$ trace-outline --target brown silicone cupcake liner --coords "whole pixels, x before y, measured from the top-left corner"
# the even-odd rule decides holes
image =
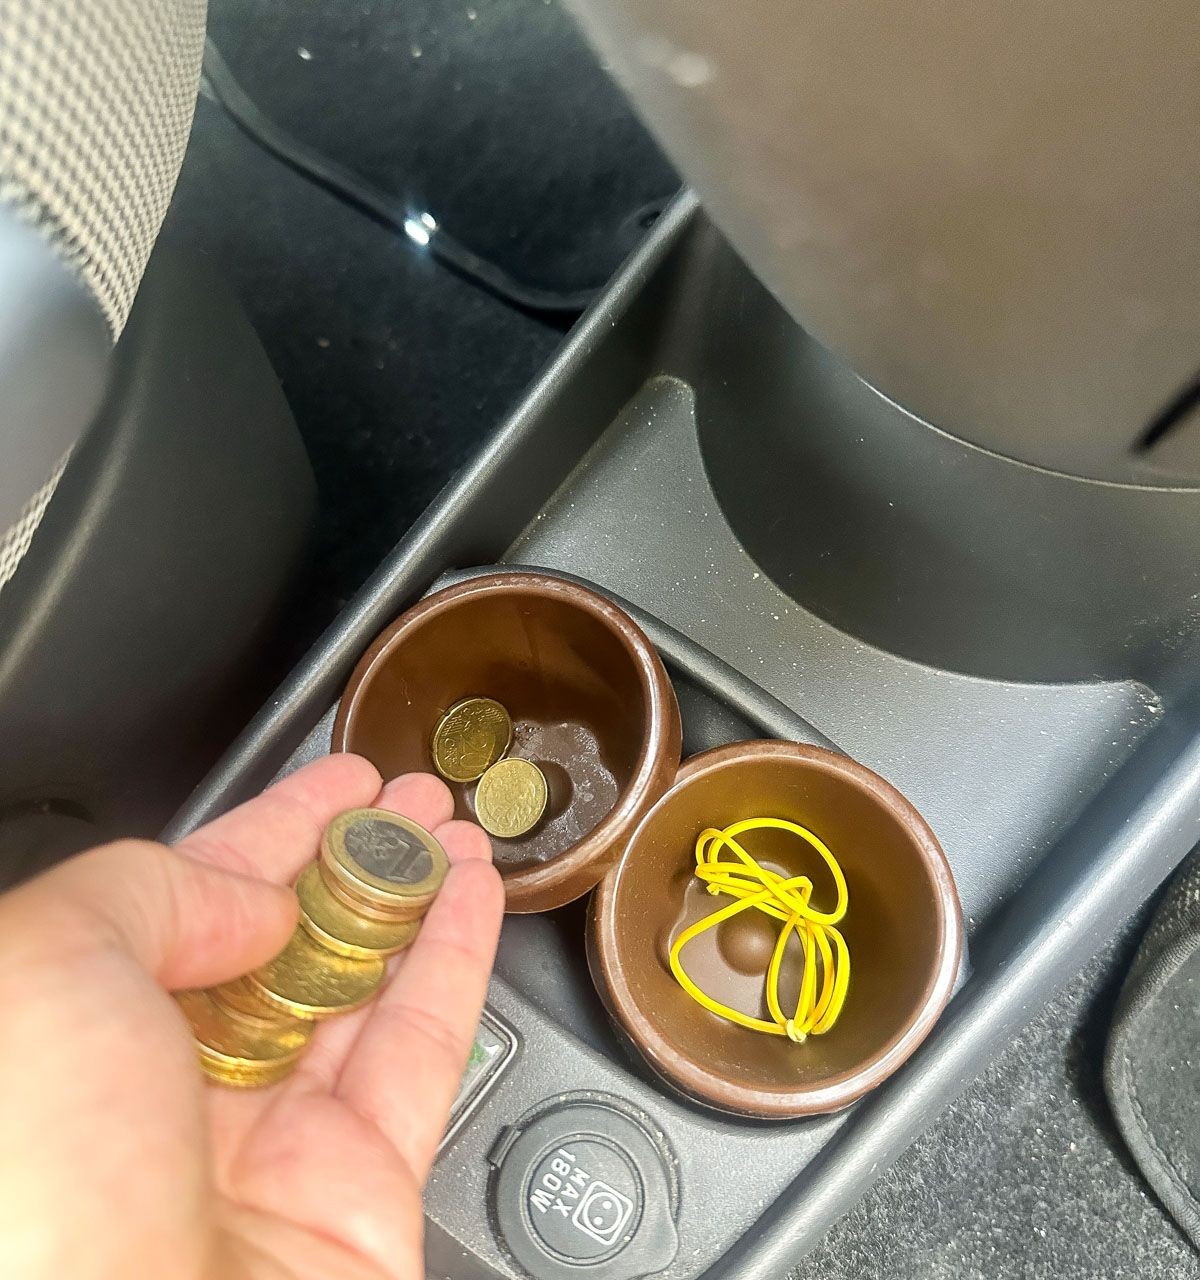
[[[433,771],[430,737],[444,712],[464,697],[481,696],[499,700],[511,714],[515,730],[508,754],[532,760],[545,773],[550,797],[544,819],[525,837],[493,840],[495,861],[504,879],[509,912],[552,910],[588,892],[613,865],[639,822],[674,779],[680,760],[681,726],[674,691],[657,652],[629,616],[602,596],[574,583],[545,575],[513,572],[476,578],[434,594],[403,615],[376,639],[350,677],[333,726],[333,749],[357,752],[373,762],[386,778],[410,771]],[[474,783],[452,784],[458,817],[473,818]]]
[[[685,762],[673,787],[657,802],[632,835],[626,853],[594,894],[589,920],[589,959],[596,984],[619,1027],[657,1074],[681,1093],[722,1111],[773,1119],[836,1111],[892,1075],[927,1035],[953,991],[963,942],[961,911],[950,868],[936,838],[916,809],[891,785],[860,763],[822,748],[774,740],[726,745]],[[849,909],[840,925],[853,961],[845,1009],[832,1029],[801,1044],[739,1027],[705,1010],[682,990],[668,968],[668,951],[677,933],[730,900],[711,897],[693,875],[695,839],[702,830],[757,816],[783,817],[809,828],[828,844],[843,869],[849,889]],[[760,1015],[765,973],[779,925],[750,910],[694,939],[685,950],[687,971],[705,993],[750,1015]],[[782,874],[812,874],[816,906],[832,900],[832,882],[805,845],[781,832],[752,832],[745,837],[749,852]],[[800,960],[794,955],[783,970],[783,989],[795,991]]]

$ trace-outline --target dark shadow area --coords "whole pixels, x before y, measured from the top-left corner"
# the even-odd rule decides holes
[[[280,377],[317,472],[321,506],[312,559],[281,627],[281,671],[304,651],[431,500],[496,426],[562,339],[562,322],[521,313],[433,262],[411,241],[372,222],[258,149],[210,99],[202,98],[164,239],[203,253],[222,271],[243,301]],[[254,0],[214,0],[208,30],[244,89],[281,127],[361,174],[414,212],[431,211],[460,241],[525,281],[568,291],[602,284],[644,233],[643,210],[679,184],[673,172],[560,6],[535,0],[468,6],[444,0],[317,6]]]

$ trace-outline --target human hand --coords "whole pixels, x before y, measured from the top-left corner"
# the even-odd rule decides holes
[[[316,762],[185,839],[174,850],[146,841],[123,841],[81,854],[0,899],[0,1274],[18,1280],[308,1280],[414,1280],[423,1275],[421,1192],[448,1117],[481,1011],[500,926],[504,898],[485,834],[473,824],[453,820],[450,791],[432,775],[407,775],[383,786],[374,767],[354,755],[335,755]],[[283,947],[297,920],[296,896],[286,887],[315,855],[322,829],[338,811],[372,805],[403,813],[435,833],[453,865],[415,943],[397,962],[390,982],[368,1008],[320,1025],[292,1077],[263,1091],[238,1091],[204,1084],[188,1024],[167,992],[225,981],[266,961]]]

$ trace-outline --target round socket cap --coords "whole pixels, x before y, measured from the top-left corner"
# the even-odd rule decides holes
[[[515,1260],[536,1280],[632,1280],[664,1270],[679,1250],[675,1219],[678,1199],[674,1160],[665,1142],[634,1109],[615,1097],[591,1094],[560,1100],[532,1112],[502,1133],[488,1158],[494,1169],[490,1186],[492,1214],[499,1233]]]

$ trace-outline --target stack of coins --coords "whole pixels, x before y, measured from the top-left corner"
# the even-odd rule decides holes
[[[202,1068],[211,1079],[229,1085],[255,1088],[284,1078],[302,1055],[316,1021],[358,1009],[373,997],[384,979],[387,958],[409,947],[448,870],[447,856],[435,838],[413,821],[384,810],[362,809],[339,814],[324,831],[318,859],[303,870],[295,886],[300,903],[300,922],[284,950],[264,966],[240,978],[209,990],[183,992],[177,998],[193,1028]]]
[[[549,795],[545,776],[535,763],[518,757],[505,758],[512,742],[513,724],[507,709],[495,699],[469,696],[454,704],[439,721],[432,735],[431,750],[435,767],[444,779],[461,784],[477,782],[474,800],[476,819],[487,832],[499,838],[516,839],[533,830],[544,816]]]

